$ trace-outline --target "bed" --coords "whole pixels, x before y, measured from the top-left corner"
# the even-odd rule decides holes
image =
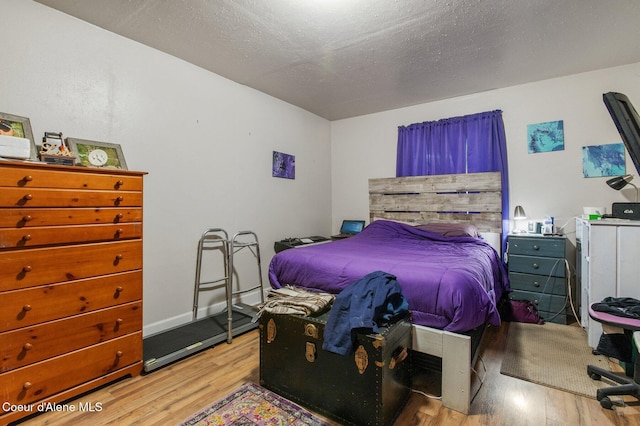
[[[283,251],[274,256],[269,267],[269,281],[274,288],[289,285],[337,294],[347,286],[370,272],[381,270],[396,276],[412,311],[414,350],[442,358],[442,401],[444,406],[468,414],[471,398],[471,369],[474,361],[471,338],[466,332],[486,323],[500,325],[497,302],[509,288],[505,270],[498,253],[492,245],[472,233],[450,235],[448,224],[472,224],[473,228],[486,235],[499,233],[502,227],[500,173],[478,173],[473,174],[374,179],[369,180],[370,217],[371,222],[360,234],[344,240]]]
[[[453,332],[466,332],[487,322],[496,326],[501,325],[496,303],[502,295],[506,281],[506,274],[496,251],[487,242],[472,236],[444,236],[425,227],[411,225],[385,220],[375,220],[360,233],[350,238],[324,244],[283,251],[273,258],[269,268],[269,277],[272,287],[279,288],[289,285],[336,294],[369,273],[379,270],[395,275],[408,302],[413,323]]]

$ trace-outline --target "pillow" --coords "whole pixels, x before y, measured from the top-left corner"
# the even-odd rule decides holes
[[[416,228],[423,230],[440,234],[447,237],[462,236],[470,236],[476,238],[480,237],[477,229],[474,225],[466,223],[429,223],[427,224],[417,225]]]

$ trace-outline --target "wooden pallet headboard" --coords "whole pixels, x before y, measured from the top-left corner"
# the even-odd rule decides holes
[[[419,224],[428,222],[471,223],[481,232],[502,233],[502,217],[501,174],[497,172],[458,174],[388,178],[377,178],[369,179],[369,192],[370,220],[381,219],[395,220]]]

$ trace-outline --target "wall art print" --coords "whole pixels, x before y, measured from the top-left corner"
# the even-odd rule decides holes
[[[592,177],[617,176],[626,174],[625,155],[624,143],[617,143],[611,144],[588,146],[582,147],[583,169],[583,177],[587,178]]]
[[[295,156],[275,151],[273,151],[272,170],[272,176],[277,177],[291,179],[295,179]]]
[[[562,120],[547,122],[527,125],[528,147],[528,153],[537,153],[555,151],[560,151],[564,150],[564,129]]]

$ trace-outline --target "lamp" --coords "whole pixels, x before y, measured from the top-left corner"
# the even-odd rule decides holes
[[[515,208],[514,215],[514,219],[526,219],[527,217],[522,206],[518,205]]]
[[[527,217],[522,206],[518,205],[515,208],[513,219],[514,219],[514,228],[513,233],[522,233],[526,232],[525,230],[521,229],[519,229],[518,222]]]
[[[616,190],[622,190],[626,185],[630,185],[636,189],[636,202],[638,202],[638,187],[631,183],[633,177],[630,173],[625,175],[615,177],[608,180],[606,182],[610,187]],[[517,211],[517,206],[516,209]]]

